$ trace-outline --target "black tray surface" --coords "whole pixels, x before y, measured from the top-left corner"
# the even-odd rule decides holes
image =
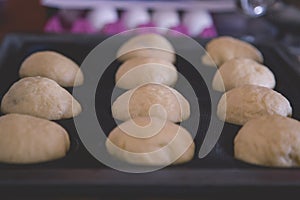
[[[68,196],[73,195],[79,197],[84,194],[95,195],[102,195],[106,197],[120,195],[128,196],[132,194],[143,194],[149,197],[163,196],[172,197],[182,197],[203,196],[209,198],[232,194],[246,198],[251,198],[257,194],[270,195],[270,191],[278,196],[297,191],[300,187],[300,172],[298,168],[289,169],[267,168],[244,163],[233,158],[233,140],[240,127],[226,123],[219,141],[209,155],[203,159],[198,158],[199,148],[207,126],[200,121],[198,133],[195,139],[196,147],[195,157],[191,162],[177,166],[170,166],[155,172],[140,174],[131,174],[117,171],[102,164],[89,154],[81,142],[75,128],[73,119],[56,121],[69,132],[71,140],[71,149],[66,157],[58,160],[44,163],[28,165],[13,165],[0,163],[0,193],[10,194],[17,188],[20,192],[13,195],[42,195],[47,194]],[[2,44],[0,51],[0,100],[12,84],[19,79],[18,72],[21,62],[31,53],[42,50],[54,50],[62,53],[80,64],[92,49],[107,37],[100,36],[60,35],[11,34],[6,37]],[[300,120],[300,95],[298,91],[300,72],[299,64],[287,52],[282,46],[275,42],[255,44],[264,55],[266,65],[274,72],[277,83],[275,90],[281,93],[289,99],[293,108],[293,118]],[[99,122],[105,124],[107,134],[115,125],[112,120],[109,104],[110,100],[103,98],[109,96],[110,88],[114,87],[114,75],[120,63],[114,61],[106,71],[101,81],[105,82],[106,90],[98,86],[96,100],[104,102],[102,106],[96,105],[96,110],[107,113],[102,118],[98,116]],[[195,90],[201,112],[201,121],[205,121],[212,110],[206,109],[210,103],[205,96],[207,89],[203,84],[202,76],[195,76],[185,60],[178,56],[176,64],[179,71],[189,82]],[[204,46],[207,41],[197,41]],[[72,93],[72,88],[67,89]],[[101,95],[105,92],[109,95]]]

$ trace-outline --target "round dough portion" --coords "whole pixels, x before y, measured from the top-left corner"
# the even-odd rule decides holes
[[[284,96],[277,92],[271,89],[264,87],[252,85],[245,85],[231,90],[225,93],[221,98],[218,105],[217,114],[220,119],[227,122],[239,125],[243,125],[248,121],[255,118],[266,115],[272,114],[276,114],[284,116],[292,116],[292,109],[290,104],[288,100]]]
[[[135,58],[128,60],[121,65],[116,74],[116,85],[121,88],[126,89],[131,89],[144,84],[149,83],[158,83],[166,85],[171,86],[175,85],[178,77],[177,70],[173,64],[168,61],[162,59],[156,58]]]
[[[67,133],[64,128],[57,124],[53,122],[47,120],[34,117],[26,115],[16,114],[10,114],[0,117],[0,162],[20,164],[25,164],[42,162],[49,161],[60,158],[64,157],[69,149],[70,145],[69,137]]]
[[[151,166],[158,166],[184,163],[189,161],[194,157],[195,146],[193,139],[188,131],[182,127],[167,121],[156,118],[139,117],[134,119],[135,123],[131,120],[124,122],[113,130],[110,134],[106,142],[106,146],[109,153],[119,159],[132,164]],[[144,138],[144,133],[152,133],[153,136]]]
[[[15,113],[26,114],[34,116],[51,120],[57,120],[66,118],[70,118],[78,115],[81,111],[81,107],[77,100],[75,100],[71,94],[66,90],[60,86],[54,81],[50,79],[41,77],[28,77],[20,80],[12,85],[8,92],[4,96],[1,103],[1,111],[4,113]]]
[[[259,50],[257,48],[250,44],[246,42],[227,36],[223,36],[212,40],[206,45],[206,49],[208,53],[217,66],[221,66],[225,62],[234,58],[248,58],[256,61],[260,63],[264,62],[263,61],[263,57]],[[207,60],[206,58],[203,60]]]
[[[149,83],[141,86],[135,89],[130,90],[124,93],[116,99],[112,106],[112,113],[114,118],[120,120],[125,121],[141,116],[146,117],[151,116],[169,120],[173,122],[180,122],[187,119],[190,115],[190,107],[189,103],[179,92],[174,89],[164,85],[160,84]]]
[[[158,34],[150,33],[148,34],[144,34],[136,36],[130,39],[121,46],[117,53],[117,57],[120,61],[124,61],[135,57],[145,57],[158,58],[166,60],[170,62],[175,62],[175,52],[174,48],[170,42],[164,37]]]
[[[84,79],[83,74],[78,65],[70,59],[59,53],[52,51],[44,51],[40,52],[34,53],[24,60],[19,71],[20,78],[27,77],[32,77],[39,76],[46,77],[55,81],[60,85],[64,87],[70,87],[77,86],[83,84]]]
[[[253,85],[257,85],[269,88],[274,88],[276,83],[274,75],[267,67],[256,62],[250,59],[242,58],[236,58],[238,59],[233,59],[226,62],[220,67],[218,71],[215,75],[213,81],[213,88],[218,91],[227,91],[237,87],[249,84]]]
[[[236,158],[243,161],[254,164],[266,166],[283,167],[293,167],[300,166],[300,122],[296,120],[289,118],[276,115],[271,115],[254,119],[246,123],[238,133],[234,141],[234,153]]]

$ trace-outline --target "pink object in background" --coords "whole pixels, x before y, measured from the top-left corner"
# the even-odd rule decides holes
[[[181,34],[179,33],[181,33],[187,35],[188,35],[188,31],[186,27],[185,26],[181,24],[182,25],[179,25],[175,27],[171,28],[173,29],[171,30],[178,31],[176,32],[172,32],[171,31],[172,35],[176,36],[180,36]],[[177,32],[179,32],[178,34]]]
[[[106,24],[101,30],[97,30],[88,19],[79,17],[72,22],[68,28],[64,27],[61,20],[62,20],[60,15],[55,15],[49,19],[44,29],[45,32],[59,33],[90,34],[102,33],[108,35],[114,35],[122,32],[128,30],[124,21],[120,18],[117,22]],[[211,38],[217,36],[217,32],[212,20],[210,23],[205,23],[210,26],[208,26],[205,27],[202,21],[198,28],[192,26],[194,20],[189,20],[174,27],[170,28],[180,33],[172,32],[171,32],[166,29],[144,29],[138,30],[138,33],[165,33],[169,34],[173,36],[180,36],[181,34],[190,35],[194,37]],[[137,28],[156,27],[158,28],[154,22],[150,22],[148,23],[139,25]],[[197,28],[197,31],[194,30],[190,28]],[[200,20],[198,17],[194,19]],[[210,20],[210,16],[208,15],[208,16]],[[197,35],[195,33],[198,31]]]
[[[113,23],[105,25],[102,31],[103,33],[108,35],[112,35],[120,33],[127,30],[126,29],[126,28],[124,24],[120,19],[118,22]]]
[[[71,29],[70,30],[71,33],[93,33],[97,32],[95,28],[90,24],[88,20],[80,18],[80,19],[75,20],[75,22],[73,24]]]
[[[200,37],[205,38],[210,38],[215,37],[217,36],[217,32],[215,27],[214,25],[210,27],[204,29],[200,35]]]
[[[45,32],[49,32],[60,33],[65,32],[65,31],[61,24],[59,17],[56,15],[52,17],[51,17],[46,24],[44,30]]]
[[[60,33],[68,32],[71,33],[94,33],[97,31],[92,26],[86,19],[80,18],[74,21],[71,27],[72,28],[66,29],[66,28],[62,26],[61,21],[58,15],[56,15],[51,18],[48,21],[44,29],[45,32]]]

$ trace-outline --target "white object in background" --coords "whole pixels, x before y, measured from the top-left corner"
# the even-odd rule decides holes
[[[125,11],[122,17],[122,19],[126,27],[129,29],[135,28],[139,26],[140,25],[146,24],[150,22],[150,15],[146,9],[141,7],[133,7]]]
[[[198,36],[204,29],[212,26],[213,25],[213,21],[211,16],[207,11],[201,10],[193,10],[191,11],[186,11],[183,16],[183,23],[187,28],[189,35],[194,36]]]
[[[179,15],[176,10],[156,10],[158,11],[154,11],[152,18],[152,22],[158,27],[165,28],[170,28],[178,26],[180,23]]]
[[[117,10],[111,7],[100,7],[96,8],[91,11],[90,12],[87,17],[90,22],[96,30],[100,30],[107,24],[114,23],[118,21],[118,15]]]
[[[241,8],[242,8],[244,12],[252,17],[258,17],[264,15],[269,7],[277,1],[275,0],[240,0]]]

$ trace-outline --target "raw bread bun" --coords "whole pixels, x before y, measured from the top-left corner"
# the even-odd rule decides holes
[[[234,141],[234,152],[236,158],[243,161],[254,164],[266,166],[285,167],[293,167],[300,166],[300,122],[296,120],[290,118],[284,117],[277,115],[271,115],[269,116],[265,116],[254,119],[246,123],[238,133]]]
[[[182,127],[167,121],[156,118],[139,117],[134,119],[134,122],[130,120],[123,123],[114,129],[110,134],[106,142],[106,146],[109,153],[119,159],[132,164],[151,166],[160,166],[183,163],[191,160],[194,156],[195,146],[193,139],[188,131]]]
[[[73,117],[77,115],[81,112],[81,106],[73,97],[69,92],[60,86],[54,81],[50,79],[41,77],[28,77],[20,80],[12,85],[8,92],[4,96],[1,103],[1,111],[4,113],[15,113],[26,114],[47,119],[52,120],[56,120],[65,118],[69,118]]]
[[[83,84],[83,80],[84,80],[82,72],[77,64],[68,58],[56,52],[52,51],[44,51],[40,52],[34,53],[24,60],[19,71],[20,78],[26,77],[30,77],[39,76],[46,77],[55,81],[60,85],[64,87],[70,87],[77,86]]]
[[[146,117],[151,116],[169,120],[173,122],[180,122],[187,119],[190,115],[190,106],[188,101],[178,92],[174,89],[164,85],[160,84],[149,83],[128,91],[124,93],[116,99],[112,106],[112,113],[114,118],[124,121],[135,117],[142,116]]]
[[[16,114],[10,114],[0,117],[0,162],[24,164],[31,163],[43,162],[52,160],[64,157],[69,149],[70,145],[69,137],[66,131],[59,125],[53,122],[47,120],[34,117],[26,115]]]
[[[274,75],[268,68],[250,59],[244,58],[236,58],[230,60],[226,62],[220,67],[213,80],[213,87],[215,90],[223,92],[225,87],[225,91],[241,86],[249,84],[263,86],[269,88],[274,88],[276,83]]]
[[[156,58],[134,58],[127,61],[121,65],[116,74],[116,85],[121,88],[126,89],[131,89],[144,84],[149,83],[160,83],[166,85],[171,86],[175,85],[178,77],[177,70],[173,64],[168,61],[162,59]]]
[[[250,44],[240,40],[230,37],[226,36],[222,36],[212,40],[206,45],[206,49],[209,55],[217,66],[221,66],[225,62],[234,58],[248,58],[256,61],[260,63],[264,62],[263,61],[263,57],[259,50]],[[208,54],[203,57],[205,64],[209,64],[209,59],[207,58]],[[214,65],[212,62],[210,65]]]
[[[271,89],[259,86],[251,85],[245,85],[231,90],[225,93],[221,98],[218,105],[217,113],[220,119],[227,122],[235,124],[242,125],[248,121],[255,118],[265,115],[274,114],[285,116],[291,116],[292,112],[292,109],[288,100],[284,96],[277,92]]]
[[[117,57],[120,61],[124,61],[135,57],[145,57],[158,58],[166,60],[170,62],[175,62],[175,51],[171,43],[164,37],[158,34],[150,33],[148,34],[144,34],[136,36],[130,39],[125,43],[121,46],[117,53]]]

